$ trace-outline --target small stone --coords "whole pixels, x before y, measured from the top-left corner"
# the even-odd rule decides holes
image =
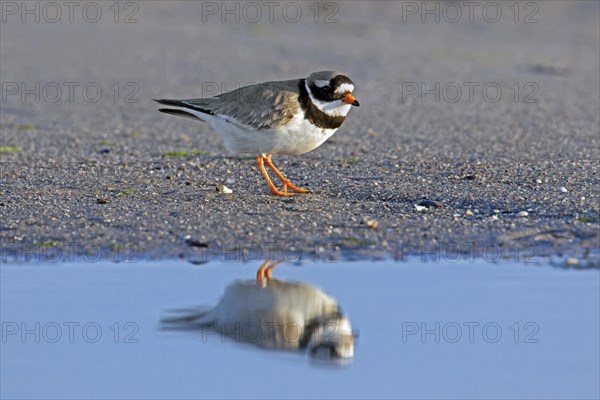
[[[563,193],[567,193],[568,191],[568,189],[566,187],[562,186],[558,188],[558,191]]]
[[[472,216],[474,215],[472,211],[471,210],[467,210],[465,213],[466,216]]]
[[[579,265],[579,261],[578,259],[573,257],[570,257],[566,259],[565,264],[568,266],[577,266]]]
[[[96,200],[98,205],[99,204],[106,204],[110,203],[110,199],[108,198],[98,198]]]
[[[516,214],[517,217],[528,217],[529,215],[530,214],[526,211],[521,211]]]
[[[439,208],[443,207],[443,203],[433,200],[424,199],[424,200],[419,201],[415,206],[419,211],[423,208]]]
[[[369,228],[373,229],[376,229],[378,226],[378,221],[374,220],[368,220],[367,222],[366,220],[366,224]]]
[[[542,184],[542,180],[538,178],[535,182],[538,184]]]
[[[219,192],[226,194],[230,194],[233,193],[233,190],[230,189],[226,186],[222,184],[220,184],[216,186],[216,191]]]
[[[497,215],[494,215],[490,218],[493,220],[498,220],[499,219]]]

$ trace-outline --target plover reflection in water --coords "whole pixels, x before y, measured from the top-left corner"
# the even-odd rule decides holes
[[[296,351],[306,351],[310,356],[321,360],[340,361],[352,359],[354,352],[354,337],[349,320],[341,311],[337,301],[316,287],[303,283],[282,281],[271,277],[275,263],[269,265],[268,260],[260,266],[255,280],[235,281],[226,288],[223,296],[215,307],[189,310],[179,310],[178,314],[162,320],[162,328],[167,329],[190,330],[198,331],[204,335],[209,335],[216,332],[233,341],[253,344],[265,349]]]

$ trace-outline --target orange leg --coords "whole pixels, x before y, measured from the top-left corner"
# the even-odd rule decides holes
[[[268,258],[261,266],[257,271],[256,277],[256,281],[258,285],[262,286],[264,279],[265,274],[265,270],[269,262]]]
[[[287,179],[274,165],[271,160],[271,155],[268,155],[264,158],[267,165],[276,175],[284,184],[284,192],[288,193],[287,192],[287,188],[288,188],[297,193],[309,193],[309,189],[299,188],[292,184],[290,180]]]
[[[261,266],[257,271],[256,276],[256,281],[259,286],[263,286],[264,284],[269,282],[272,278],[272,270],[284,260],[277,261],[269,265],[269,260],[267,259]],[[266,283],[265,281],[266,278]]]
[[[269,281],[270,281],[272,277],[272,270],[283,261],[281,260],[271,264],[270,266],[266,268],[265,272],[265,276],[268,282]]]
[[[262,155],[257,156],[257,163],[262,174],[268,185],[270,190],[273,195],[282,196],[291,196],[294,194],[292,193],[287,193],[287,189],[284,184],[284,190],[283,192],[278,190],[274,185],[271,180],[264,166],[264,160]]]

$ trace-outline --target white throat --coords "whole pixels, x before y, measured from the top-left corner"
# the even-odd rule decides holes
[[[319,100],[314,97],[307,83],[305,81],[305,87],[313,104],[320,110],[326,114],[333,117],[341,116],[345,117],[349,111],[352,106],[340,100],[336,100],[331,102],[324,102]]]

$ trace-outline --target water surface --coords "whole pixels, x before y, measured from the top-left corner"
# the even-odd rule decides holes
[[[160,319],[171,310],[216,305],[227,286],[236,280],[253,280],[260,263],[210,263],[198,266],[183,262],[111,263],[71,263],[56,265],[29,265],[7,264],[0,267],[2,332],[1,371],[3,398],[282,398],[597,398],[599,394],[599,270],[565,270],[542,265],[476,262],[448,263],[372,262],[282,264],[274,272],[274,277],[284,282],[295,281],[318,288],[336,300],[358,334],[352,362],[339,364],[316,361],[303,352],[266,350],[227,338],[191,330],[161,330]]]

